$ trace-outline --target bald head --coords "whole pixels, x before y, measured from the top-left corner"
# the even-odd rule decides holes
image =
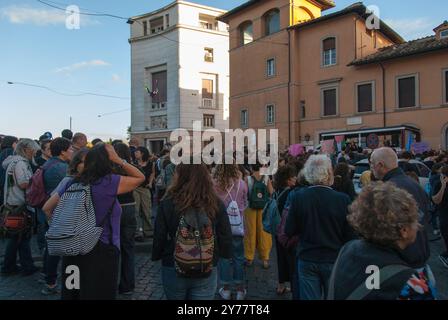
[[[73,136],[72,141],[72,142],[76,147],[81,148],[82,148],[86,147],[87,143],[87,138],[85,134],[81,133],[77,133]]]
[[[372,172],[377,179],[381,179],[390,171],[398,167],[398,159],[397,155],[393,149],[387,147],[383,147],[375,150],[372,154],[370,159]]]

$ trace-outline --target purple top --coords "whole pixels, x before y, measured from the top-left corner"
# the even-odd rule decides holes
[[[104,230],[100,238],[103,243],[109,244],[110,226],[110,221],[112,224],[112,240],[114,245],[120,250],[120,233],[121,207],[117,199],[118,186],[121,178],[119,175],[112,174],[102,178],[96,183],[91,185],[92,195],[92,200],[95,208],[96,220],[98,226],[104,219],[113,205],[111,216],[105,221],[103,226]],[[65,186],[58,186],[57,191],[60,197],[70,185],[67,180],[60,182]]]

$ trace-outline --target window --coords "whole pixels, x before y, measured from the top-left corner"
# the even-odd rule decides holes
[[[203,79],[202,82],[202,95],[203,99],[213,99],[213,80],[205,79]]]
[[[199,23],[201,27],[201,28],[209,30],[218,30],[218,24],[215,18],[215,17],[207,15],[201,14],[199,16]]]
[[[241,120],[240,118],[241,127],[243,127],[243,128],[248,126],[248,110],[241,110]]]
[[[265,30],[265,35],[270,35],[280,30],[280,14],[278,9],[275,9],[265,14],[264,18]]]
[[[204,48],[204,61],[209,62],[213,62],[214,60],[214,50],[211,48]]]
[[[441,39],[448,38],[448,30],[443,30],[442,32],[441,30],[440,37]]]
[[[167,72],[165,71],[161,71],[163,72],[152,73],[152,91],[157,93],[152,97],[152,109],[162,109],[166,107],[167,97]]]
[[[336,64],[336,38],[332,37],[333,38],[328,38],[324,40],[323,41],[323,66],[331,66]]]
[[[266,73],[267,77],[274,77],[276,74],[275,58],[271,58],[267,60],[266,67]]]
[[[398,78],[398,108],[404,108],[415,107],[418,105],[417,100],[417,76],[408,76],[406,77],[402,77]]]
[[[337,98],[338,100],[337,93],[337,88],[325,88],[327,89],[322,89],[322,98],[323,112],[323,116],[333,116],[337,115],[337,103],[338,105]]]
[[[165,15],[166,27],[168,28],[170,25],[169,14],[167,14]]]
[[[148,34],[148,26],[147,21],[143,21],[143,32],[144,36],[147,36]]]
[[[444,70],[444,101],[447,105],[448,103],[448,70]]]
[[[270,105],[266,106],[266,123],[269,124],[273,124],[275,120],[275,109],[274,105]]]
[[[204,114],[203,117],[203,126],[206,127],[214,127],[214,122],[215,118],[214,115],[208,115]]]
[[[150,21],[151,30],[151,34],[157,33],[162,31],[164,30],[163,23],[163,17],[159,17],[159,18],[154,19]]]
[[[247,23],[243,23],[240,27],[240,43],[241,45],[245,45],[249,43],[253,42],[253,27],[252,22],[245,22]]]
[[[374,89],[374,87],[373,83],[365,83],[363,84],[358,84],[357,87],[357,112],[369,112],[373,111]]]
[[[306,102],[305,100],[301,100],[300,103],[300,109],[301,119],[306,118]]]

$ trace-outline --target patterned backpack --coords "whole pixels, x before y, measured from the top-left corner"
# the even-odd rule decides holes
[[[206,278],[211,274],[213,266],[213,261],[215,242],[214,227],[212,222],[208,216],[204,213],[190,210],[181,216],[175,239],[175,250],[174,254],[175,268],[177,273],[180,277],[191,278]]]

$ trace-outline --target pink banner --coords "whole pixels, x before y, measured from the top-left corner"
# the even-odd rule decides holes
[[[304,154],[305,150],[304,151],[304,146],[301,144],[294,144],[289,147],[289,154],[294,157],[296,157],[300,155]]]

